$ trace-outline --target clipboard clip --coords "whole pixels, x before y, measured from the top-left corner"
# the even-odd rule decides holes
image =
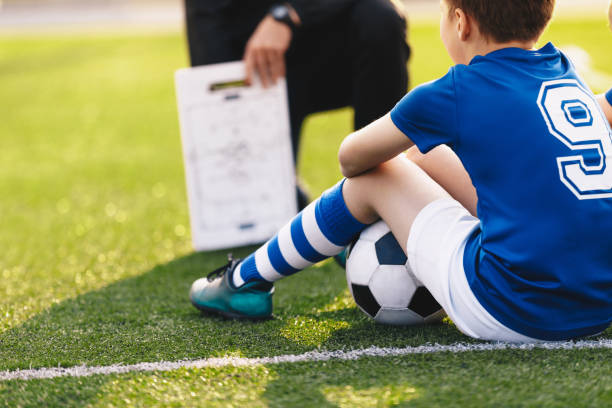
[[[244,79],[242,80],[238,80],[219,82],[214,83],[210,84],[209,89],[211,92],[226,91],[230,91],[224,97],[225,100],[235,100],[240,98],[240,93],[236,92],[231,92],[232,90],[236,90],[249,87]]]

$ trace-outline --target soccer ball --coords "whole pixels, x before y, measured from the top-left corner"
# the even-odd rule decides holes
[[[413,325],[438,322],[445,316],[445,312],[431,294],[417,279],[412,272],[405,254],[388,227],[382,220],[365,229],[347,250],[346,273],[349,288],[357,306],[369,316],[379,323],[395,325]]]

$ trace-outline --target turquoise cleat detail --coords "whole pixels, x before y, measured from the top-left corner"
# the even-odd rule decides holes
[[[232,273],[241,260],[234,260],[230,254],[228,264],[210,273],[207,277],[196,280],[192,285],[189,296],[193,305],[200,310],[218,314],[227,318],[259,320],[271,318],[272,314],[272,297],[274,290],[273,284],[269,282],[256,281],[248,282],[237,288],[232,284]]]
[[[346,247],[343,251],[338,254],[334,256],[334,259],[339,266],[344,269],[346,269],[347,250]]]

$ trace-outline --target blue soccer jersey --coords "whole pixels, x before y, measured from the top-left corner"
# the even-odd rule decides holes
[[[521,334],[543,340],[560,340],[598,333],[608,327],[612,320],[612,132],[592,93],[577,75],[572,65],[562,53],[550,43],[539,50],[529,51],[517,48],[506,48],[473,59],[469,65],[455,65],[443,78],[418,87],[404,97],[391,112],[392,121],[425,153],[441,143],[450,146],[462,161],[477,191],[480,228],[469,239],[464,255],[464,269],[471,288],[477,299],[499,322]]]

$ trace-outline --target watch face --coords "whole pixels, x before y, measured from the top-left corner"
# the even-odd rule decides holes
[[[284,19],[289,16],[288,15],[288,11],[286,7],[284,6],[277,6],[272,10],[272,14],[275,19],[280,20]]]

